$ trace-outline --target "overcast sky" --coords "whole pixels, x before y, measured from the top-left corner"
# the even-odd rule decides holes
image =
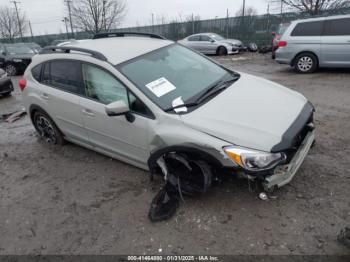
[[[200,16],[203,19],[226,16],[226,9],[229,9],[229,14],[234,15],[241,6],[243,0],[125,0],[127,7],[127,12],[122,27],[151,24],[151,14],[154,13],[155,17],[155,21],[161,21],[162,16],[169,20],[175,18],[184,17],[193,13]],[[27,19],[31,21],[34,35],[38,35],[48,33],[54,33],[65,32],[65,28],[62,20],[66,13],[66,8],[63,0],[19,0],[19,5],[20,10],[25,12]],[[267,5],[267,0],[246,0],[246,6],[253,6],[257,9],[259,14],[266,13]],[[13,6],[10,0],[0,0],[0,6],[8,5]]]

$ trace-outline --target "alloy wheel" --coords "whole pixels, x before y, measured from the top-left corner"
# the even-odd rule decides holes
[[[57,139],[55,131],[52,125],[48,119],[41,115],[39,115],[36,119],[35,124],[40,135],[47,143],[55,144],[57,143]]]
[[[12,76],[14,76],[16,74],[16,70],[17,71],[15,66],[10,64],[11,65],[7,65],[5,69],[7,74],[7,75]]]
[[[303,72],[307,72],[311,70],[313,66],[313,61],[311,57],[307,56],[305,56],[301,57],[298,61],[298,69]]]

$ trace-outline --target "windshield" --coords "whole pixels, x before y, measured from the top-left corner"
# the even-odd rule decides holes
[[[180,45],[171,45],[144,55],[132,60],[119,65],[120,71],[129,79],[144,93],[155,103],[164,110],[172,106],[174,100],[181,100],[185,103],[192,98],[195,97],[219,81],[226,78],[231,77],[231,73],[222,68],[204,57]]]
[[[224,40],[225,38],[217,34],[210,34],[210,37],[218,41]]]
[[[8,54],[12,55],[17,54],[33,54],[34,52],[30,47],[23,45],[9,45],[5,47]]]

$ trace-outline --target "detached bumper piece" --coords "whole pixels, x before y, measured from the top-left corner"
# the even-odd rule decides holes
[[[274,171],[272,175],[265,178],[264,185],[265,189],[270,189],[276,187],[281,187],[287,184],[291,181],[303,162],[305,158],[313,144],[315,139],[315,131],[313,130],[306,135],[298,150],[294,155],[289,164],[285,165],[278,166]]]
[[[8,93],[14,91],[14,90],[10,77],[5,76],[5,77],[0,78],[0,95],[3,94]]]

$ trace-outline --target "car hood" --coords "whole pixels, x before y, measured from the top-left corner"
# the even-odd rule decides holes
[[[243,43],[239,40],[233,39],[227,39],[223,40],[219,41],[219,42],[232,44],[236,46],[241,46],[242,44]]]
[[[278,145],[280,145],[288,129],[296,123],[306,105],[310,105],[305,97],[298,93],[280,85],[264,79],[241,73],[241,78],[233,84],[211,100],[195,110],[187,114],[181,115],[183,122],[190,127],[225,141],[229,144],[270,152]],[[303,127],[310,116],[309,110],[313,111],[312,105],[311,108],[305,113],[309,114],[304,120],[305,123],[299,123],[299,130],[301,124]]]

